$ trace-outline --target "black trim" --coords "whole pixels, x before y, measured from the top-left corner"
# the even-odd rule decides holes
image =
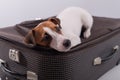
[[[8,68],[7,63],[3,62],[0,64],[1,66],[0,67],[3,72],[7,75],[14,78],[19,79],[27,79],[27,74],[24,74],[12,71],[9,69]]]

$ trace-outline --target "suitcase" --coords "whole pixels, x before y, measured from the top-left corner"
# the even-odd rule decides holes
[[[26,45],[23,40],[28,31],[34,27],[38,24],[46,19],[37,20],[25,21],[16,25],[0,29],[0,80],[96,80],[110,69],[119,64],[120,60],[120,52],[119,48],[120,44],[120,19],[107,18],[101,17],[94,17],[94,22],[92,30],[92,34],[90,38],[86,39],[82,38],[82,42],[83,43],[76,46],[69,51],[67,52],[59,52],[50,48],[48,48],[40,46]],[[84,28],[83,31],[81,32],[84,32]],[[81,36],[82,37],[82,33]]]

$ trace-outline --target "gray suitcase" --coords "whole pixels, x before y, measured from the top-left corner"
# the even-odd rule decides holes
[[[82,44],[76,46],[69,51],[64,53],[63,52],[59,52],[50,48],[48,48],[40,46],[32,46],[24,44],[23,40],[28,31],[34,27],[38,24],[46,19],[41,20],[25,21],[19,24],[5,28],[1,28],[0,31],[0,79],[3,80],[96,80],[110,69],[119,64],[120,58],[120,48],[119,50],[120,42],[120,19],[107,18],[99,17],[94,17],[94,24],[92,30],[92,35],[90,38],[86,39],[82,39]],[[84,33],[84,28],[83,31]]]

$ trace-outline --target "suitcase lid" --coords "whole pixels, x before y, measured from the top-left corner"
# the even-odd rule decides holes
[[[26,45],[23,40],[24,40],[25,35],[29,32],[28,31],[36,26],[41,22],[47,20],[45,19],[40,19],[42,20],[37,20],[25,21],[20,23],[13,26],[8,27],[4,28],[1,28],[0,31],[0,38],[3,39],[4,39],[11,42],[23,45],[27,47],[34,48],[41,48],[47,50],[45,49],[51,50],[53,49],[43,47],[41,46],[36,46],[38,47],[34,46]],[[113,31],[114,31],[119,28],[120,30],[120,19],[109,18],[101,17],[93,17],[94,19],[94,23],[92,29],[90,38],[86,39],[82,38],[82,42],[82,43],[73,48],[73,50],[72,49],[68,52],[75,50],[79,48],[77,47],[81,48],[81,45],[83,48],[83,45],[100,37],[102,37],[102,36],[112,32]],[[82,32],[83,34],[84,30],[84,28]],[[81,36],[82,37],[82,33]],[[87,45],[89,45],[88,43]]]

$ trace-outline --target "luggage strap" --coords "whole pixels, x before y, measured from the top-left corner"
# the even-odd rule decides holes
[[[37,74],[31,71],[27,71],[27,73],[25,74],[20,73],[12,71],[7,68],[7,64],[4,60],[0,59],[0,67],[3,72],[7,75],[17,79],[21,79],[30,80],[38,80],[38,76],[36,75]]]

